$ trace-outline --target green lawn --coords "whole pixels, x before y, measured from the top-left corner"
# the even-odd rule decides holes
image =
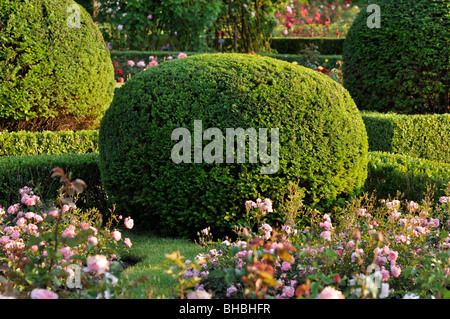
[[[149,298],[153,299],[174,298],[178,297],[174,291],[177,281],[170,275],[164,272],[167,268],[164,262],[166,259],[165,255],[178,250],[184,258],[184,260],[188,259],[193,260],[198,253],[203,249],[193,242],[186,239],[166,238],[162,238],[151,235],[142,234],[124,233],[124,237],[129,237],[133,244],[132,247],[120,253],[122,259],[126,261],[138,261],[138,263],[128,268],[123,272],[123,276],[126,281],[135,281],[145,275],[149,280],[140,283],[141,289],[134,289],[130,299],[144,299]]]

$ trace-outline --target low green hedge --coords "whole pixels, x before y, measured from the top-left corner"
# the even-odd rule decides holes
[[[81,154],[98,152],[98,130],[86,130],[82,131],[62,131],[56,132],[46,131],[37,133],[24,131],[14,132],[8,132],[6,131],[0,132],[0,156],[29,155],[56,155],[70,153],[74,153]]]
[[[342,55],[345,38],[307,38],[282,37],[278,38],[271,38],[271,49],[275,50],[279,53],[288,54],[297,54],[304,50],[305,46],[311,45],[312,44],[317,46],[319,52],[323,55]]]
[[[117,62],[124,62],[128,60],[133,60],[135,61],[142,60],[147,63],[149,62],[149,56],[157,57],[157,61],[160,62],[164,61],[164,58],[171,56],[175,58],[178,56],[179,52],[167,51],[111,51],[111,55],[112,61]],[[318,58],[318,62],[323,66],[329,68],[335,67],[338,60],[342,60],[342,55],[322,55]],[[266,56],[285,61],[290,62],[299,62],[299,54],[259,54],[262,56]],[[184,52],[189,56],[193,55],[204,54],[202,52]],[[329,62],[325,62],[326,59]]]
[[[387,152],[406,155],[450,163],[450,149],[449,145],[450,137],[450,114],[416,115],[402,115],[391,113],[361,112],[365,124],[369,139],[369,150]]]
[[[19,189],[25,186],[32,187],[37,195],[46,200],[51,200],[55,199],[61,186],[58,178],[51,178],[51,170],[56,167],[61,167],[66,173],[70,172],[73,179],[78,178],[86,182],[88,187],[81,195],[77,203],[78,207],[90,208],[95,207],[103,211],[107,208],[107,198],[103,190],[97,162],[98,154],[65,154],[61,155],[23,156],[10,156],[0,157],[0,205],[6,207],[9,205],[20,202]]]
[[[96,207],[102,212],[106,212],[111,207],[103,190],[98,165],[98,154],[67,154],[54,156],[13,156],[0,158],[0,205],[4,207],[21,201],[17,191],[24,186],[36,187],[36,193],[43,198],[54,199],[60,186],[57,178],[52,179],[50,175],[51,169],[58,166],[72,173],[73,178],[79,178],[85,181],[88,187],[77,203],[79,207]],[[445,187],[450,180],[450,164],[407,156],[382,152],[369,152],[368,175],[365,185],[365,192],[376,192],[377,197],[386,199],[390,196],[395,197],[399,189],[409,200],[421,201],[428,185],[435,185],[435,197],[443,196]]]
[[[381,152],[369,152],[368,175],[365,186],[365,191],[370,192],[376,192],[377,197],[387,199],[388,196],[394,197],[398,190],[402,192],[405,198],[409,200],[419,201],[423,199],[428,185],[435,186],[434,193],[436,197],[445,195],[444,191],[450,180],[450,164],[403,155]]]

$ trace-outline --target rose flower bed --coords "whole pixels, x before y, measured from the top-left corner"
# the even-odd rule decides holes
[[[61,168],[55,168],[51,177],[60,177],[63,184],[58,199],[50,203],[43,203],[39,197],[34,194],[32,188],[24,187],[19,190],[21,201],[6,208],[0,207],[0,299],[7,298],[55,299],[62,298],[113,298],[124,292],[119,283],[121,265],[117,259],[116,250],[120,248],[131,247],[132,243],[128,238],[123,239],[120,231],[116,229],[112,230],[113,223],[118,224],[123,217],[112,214],[103,226],[102,217],[95,209],[85,212],[76,208],[74,201],[78,195],[86,186],[82,180],[70,181]],[[125,218],[123,222],[125,227],[129,229],[133,228],[133,219]]]
[[[178,254],[167,255],[169,261],[179,263],[169,271],[175,273],[175,268],[181,269],[183,279],[181,283],[183,296],[190,298],[272,298],[289,299],[293,298],[336,299],[370,298],[437,299],[449,297],[449,248],[450,237],[448,231],[450,197],[441,197],[435,205],[428,196],[422,203],[392,200],[378,202],[366,195],[354,201],[341,211],[330,214],[324,214],[312,209],[302,217],[303,224],[292,223],[299,215],[298,205],[290,205],[286,210],[286,223],[278,230],[264,222],[271,209],[271,200],[248,201],[246,205],[249,224],[237,227],[236,240],[213,241],[208,229],[199,232],[200,241],[206,250],[193,260],[185,260]]]

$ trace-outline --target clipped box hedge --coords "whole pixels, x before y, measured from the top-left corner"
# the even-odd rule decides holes
[[[73,179],[78,178],[86,182],[87,186],[86,190],[82,193],[77,203],[78,207],[90,208],[95,207],[104,211],[107,207],[107,198],[103,190],[97,162],[98,154],[65,154],[61,155],[19,156],[10,156],[0,157],[0,205],[6,207],[9,205],[20,202],[19,189],[25,186],[32,187],[37,195],[46,200],[55,200],[62,185],[57,178],[51,178],[51,170],[56,167],[61,167],[66,173],[70,172]]]
[[[288,54],[297,54],[304,50],[305,46],[311,45],[312,44],[317,46],[319,52],[323,55],[342,55],[345,38],[306,38],[284,37],[277,38],[271,38],[271,49],[275,50],[279,53]]]
[[[81,131],[65,131],[53,132],[49,131],[39,132],[30,132],[24,131],[14,132],[0,131],[0,156],[31,155],[55,155],[71,153],[81,154],[98,152],[98,130],[83,130]]]
[[[423,199],[428,185],[435,186],[434,192],[435,198],[445,195],[445,189],[450,180],[450,164],[403,155],[381,152],[369,152],[368,175],[365,186],[366,192],[376,192],[377,197],[387,199],[389,195],[393,198],[398,191],[402,192],[405,198],[409,200],[419,201]]]
[[[36,187],[36,193],[47,199],[54,199],[60,186],[58,179],[50,177],[51,169],[57,166],[61,167],[68,172],[72,172],[72,177],[82,179],[87,183],[88,187],[77,203],[79,207],[96,207],[102,212],[106,212],[110,206],[102,186],[98,164],[99,154],[66,154],[54,156],[13,156],[0,158],[0,206],[4,207],[21,201],[17,190],[24,186]],[[421,201],[428,185],[436,185],[435,198],[445,195],[444,190],[450,179],[450,164],[402,155],[383,152],[369,152],[368,160],[368,177],[365,184],[365,191],[370,192],[376,191],[378,198],[386,198],[396,196],[398,190],[404,193],[409,200]]]
[[[409,155],[409,156],[450,163],[450,114],[414,115],[401,115],[393,113],[361,112],[365,124],[369,139],[369,150],[373,151],[392,152],[390,153]]]

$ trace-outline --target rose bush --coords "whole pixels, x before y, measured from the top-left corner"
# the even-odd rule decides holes
[[[117,227],[123,218],[112,213],[104,224],[102,215],[95,209],[84,212],[76,208],[74,201],[79,193],[86,187],[83,181],[78,179],[71,181],[60,168],[55,168],[52,177],[60,177],[63,184],[59,197],[54,201],[49,203],[43,202],[28,186],[20,189],[20,202],[6,208],[0,207],[0,297],[8,296],[16,298],[49,299],[82,297],[87,298],[111,298],[119,296],[124,291],[118,284],[121,268],[116,251],[122,247],[131,247],[132,243],[128,238],[123,239],[119,229],[112,229],[113,225]],[[124,221],[125,228],[130,229],[134,227],[134,221],[128,217]]]
[[[450,255],[448,249],[450,245],[449,227],[450,197],[441,197],[435,205],[429,196],[421,204],[414,202],[402,202],[396,199],[377,202],[366,195],[357,199],[341,211],[330,215],[310,210],[302,215],[302,223],[292,223],[299,218],[299,205],[286,205],[286,224],[277,230],[264,222],[269,211],[264,206],[269,200],[246,203],[249,223],[237,226],[237,239],[212,242],[208,231],[199,232],[205,251],[197,256],[194,261],[186,260],[183,265],[183,277],[192,284],[185,287],[186,297],[197,296],[209,298],[316,298],[320,299],[369,298],[446,298],[449,294]],[[202,295],[192,293],[196,291],[203,291]],[[204,240],[205,233],[209,235],[209,240]]]

